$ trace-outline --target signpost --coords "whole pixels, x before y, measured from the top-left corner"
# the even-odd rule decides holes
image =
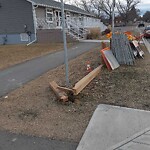
[[[69,87],[69,74],[68,63],[68,59],[67,44],[66,37],[65,28],[65,24],[64,9],[64,4],[63,0],[61,0],[61,12],[62,16],[61,14],[62,18],[61,17],[62,21],[61,19],[62,24],[63,34],[64,50],[64,55],[65,65],[66,79],[66,86]]]
[[[112,35],[114,32],[114,25],[115,13],[114,9],[115,7],[115,0],[113,0],[113,2],[112,6],[113,4],[112,9]]]

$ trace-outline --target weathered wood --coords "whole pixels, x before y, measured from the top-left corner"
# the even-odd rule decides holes
[[[77,82],[73,88],[74,94],[74,95],[78,95],[92,80],[97,76],[101,69],[103,65],[101,65],[95,69],[83,78],[78,82]]]
[[[69,88],[58,86],[57,88],[62,91],[67,92],[73,92],[73,90]]]
[[[150,44],[147,39],[143,38],[142,39],[143,41],[145,46],[147,49],[150,54]]]
[[[58,99],[64,102],[67,102],[68,101],[68,97],[66,93],[63,91],[57,88],[59,87],[55,81],[51,81],[53,82],[50,82],[50,86],[51,88],[54,92]]]

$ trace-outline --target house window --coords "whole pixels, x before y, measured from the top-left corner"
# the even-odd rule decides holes
[[[49,22],[53,22],[53,11],[52,10],[47,8],[46,11],[46,20]]]

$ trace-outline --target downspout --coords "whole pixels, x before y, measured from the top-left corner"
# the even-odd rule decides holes
[[[32,9],[33,15],[34,27],[35,39],[27,44],[28,47],[30,45],[37,41],[37,30],[36,29],[37,25],[36,14],[35,9],[38,8],[38,4],[35,8],[32,2]]]

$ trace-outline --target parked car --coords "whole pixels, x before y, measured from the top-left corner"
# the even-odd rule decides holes
[[[150,38],[150,26],[147,26],[144,30],[144,37],[146,38]]]
[[[142,22],[138,24],[138,27],[145,27],[145,24]]]

